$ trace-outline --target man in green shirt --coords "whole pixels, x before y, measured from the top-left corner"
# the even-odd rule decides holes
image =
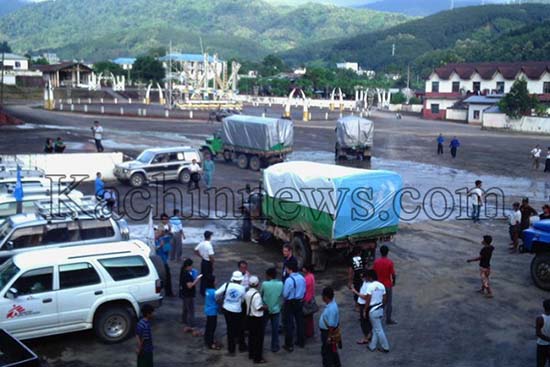
[[[261,291],[263,302],[268,308],[267,316],[271,322],[271,351],[275,353],[280,350],[279,341],[279,326],[281,307],[281,300],[283,289],[283,282],[277,279],[277,273],[275,268],[270,268],[266,270],[266,281],[262,283]]]

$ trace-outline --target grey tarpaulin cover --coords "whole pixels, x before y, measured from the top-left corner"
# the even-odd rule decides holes
[[[233,115],[223,119],[221,138],[225,144],[232,145],[244,148],[266,151],[275,150],[279,150],[293,146],[293,122],[290,120],[270,118],[264,118],[257,116],[237,115]]]
[[[356,116],[349,116],[338,119],[336,125],[336,134],[337,142],[340,146],[350,148],[361,146],[361,147],[366,146],[372,147],[373,143],[374,127],[373,121]]]

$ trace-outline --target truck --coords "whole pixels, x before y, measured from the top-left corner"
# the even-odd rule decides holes
[[[544,290],[550,290],[550,220],[541,220],[533,223],[533,226],[523,231],[523,244],[519,247],[520,252],[528,252],[534,254],[530,267],[531,277],[536,286]]]
[[[347,116],[337,120],[335,132],[336,132],[335,157],[336,160],[355,159],[362,161],[363,160],[370,160],[372,155],[372,151],[374,131],[374,123],[370,120],[356,116]]]
[[[227,162],[236,161],[238,166],[242,169],[249,169],[257,171],[270,165],[284,161],[287,155],[292,152],[293,142],[293,124],[291,120],[244,115],[233,115],[223,118],[221,129],[215,132],[213,136],[206,139],[205,143],[201,148],[202,157],[222,158]]]
[[[376,248],[378,241],[391,241],[398,230],[400,206],[395,204],[402,187],[402,177],[395,172],[382,170],[369,170],[312,162],[295,161],[276,164],[264,170],[260,189],[250,195],[243,207],[244,211],[243,234],[248,234],[252,240],[260,243],[262,239],[271,238],[290,244],[299,264],[313,264],[318,271],[326,270],[328,259],[341,254],[348,254],[352,248],[357,247],[372,251]]]

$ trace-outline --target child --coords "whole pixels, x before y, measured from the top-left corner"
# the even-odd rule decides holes
[[[480,256],[467,260],[468,263],[472,262],[479,261],[481,282],[481,288],[478,293],[485,294],[489,298],[493,297],[490,287],[489,281],[490,271],[490,262],[494,248],[491,244],[492,242],[492,237],[489,235],[484,235],[482,243],[483,246],[480,252]]]
[[[206,316],[206,325],[204,335],[204,341],[207,348],[214,350],[220,350],[221,346],[215,341],[214,337],[217,324],[218,306],[215,295],[216,290],[215,285],[215,277],[212,275],[205,279],[206,284],[205,297],[205,301],[204,312]]]
[[[137,346],[136,350],[137,354],[137,367],[153,367],[153,347],[151,327],[150,322],[153,316],[154,308],[151,304],[146,304],[141,308],[142,318],[138,323],[136,328]]]
[[[184,332],[193,332],[193,328],[195,324],[194,311],[194,301],[196,293],[196,285],[202,276],[202,274],[197,276],[198,272],[192,268],[193,262],[191,259],[187,258],[183,263],[180,273],[180,282],[179,284],[180,296],[183,300],[182,315],[182,323],[185,325]]]

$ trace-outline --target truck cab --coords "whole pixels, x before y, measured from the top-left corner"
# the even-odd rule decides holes
[[[536,286],[545,290],[550,290],[550,220],[540,220],[542,221],[535,222],[532,227],[523,231],[523,246],[519,248],[521,252],[528,252],[535,255],[532,260],[530,268],[531,276]]]

